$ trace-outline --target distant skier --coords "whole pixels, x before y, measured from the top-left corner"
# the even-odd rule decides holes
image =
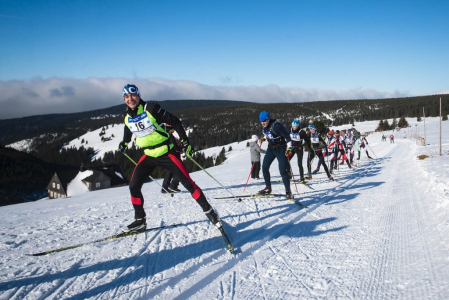
[[[252,140],[250,143],[250,147],[251,163],[252,167],[251,176],[252,179],[261,179],[259,178],[260,170],[260,154],[263,153],[265,154],[266,152],[265,150],[261,149],[258,143],[259,139],[257,135],[252,135]]]
[[[353,165],[354,150],[353,145],[356,139],[357,138],[352,135],[351,129],[348,129],[346,135],[344,136],[346,148],[345,150],[346,156],[347,158],[349,154],[350,164]]]
[[[300,129],[299,120],[296,119],[292,121],[292,126],[291,130],[290,135],[292,142],[292,156],[288,160],[292,160],[295,154],[297,154],[297,161],[299,169],[300,175],[300,181],[304,183],[304,179],[303,156],[303,145],[310,145],[310,139],[307,135],[305,131]]]
[[[361,134],[360,137],[360,143],[359,148],[357,161],[358,160],[360,159],[360,153],[362,148],[365,149],[367,157],[370,158],[371,158],[369,154],[367,149],[365,147],[365,142],[367,146],[368,144],[368,142],[364,134]]]
[[[352,169],[352,167],[346,157],[345,152],[346,145],[343,137],[340,136],[340,131],[336,130],[334,139],[330,145],[328,145],[328,148],[334,146],[334,157],[331,161],[331,170],[333,167],[333,163],[337,164],[338,160],[338,154],[340,154],[342,159],[342,164],[345,160],[346,161],[349,168]]]
[[[309,125],[309,129],[311,134],[310,137],[309,149],[308,158],[307,162],[308,174],[305,178],[308,179],[312,179],[311,167],[311,163],[314,157],[317,156],[321,162],[326,172],[329,179],[329,180],[333,180],[333,178],[330,173],[326,164],[322,153],[322,149],[328,146],[320,134],[318,133],[315,125]]]
[[[201,190],[190,177],[188,172],[181,160],[177,157],[173,142],[170,139],[170,135],[166,129],[166,124],[170,124],[177,132],[181,140],[182,150],[189,156],[193,154],[194,150],[189,142],[185,131],[180,120],[169,112],[162,109],[160,105],[156,103],[145,102],[140,97],[140,93],[137,86],[128,84],[123,89],[123,94],[124,100],[127,106],[124,117],[124,136],[119,145],[119,150],[124,153],[128,144],[131,140],[133,133],[136,137],[135,144],[144,149],[144,154],[139,161],[133,172],[129,187],[131,195],[131,199],[135,212],[135,221],[126,227],[122,232],[140,232],[146,230],[146,214],[144,208],[144,199],[141,190],[143,184],[154,169],[158,166],[166,169],[175,175],[201,207],[211,222],[217,227],[221,227],[221,221]]]
[[[263,161],[262,168],[264,178],[266,186],[263,190],[259,191],[260,194],[271,194],[271,185],[269,169],[274,159],[278,159],[279,171],[281,176],[286,190],[286,195],[288,199],[294,199],[290,189],[290,182],[287,170],[288,159],[292,154],[292,145],[290,136],[287,127],[280,121],[276,119],[270,119],[269,113],[263,110],[258,117],[261,123],[264,136],[260,141],[268,141],[268,147]]]
[[[179,184],[179,178],[175,177],[173,173],[167,170],[162,186],[161,193],[166,193],[168,192],[177,193],[182,191],[178,189]],[[174,154],[180,161],[181,159],[182,147],[179,143],[175,136],[173,135],[174,131],[174,129],[168,124],[167,123],[166,128],[166,129],[170,136],[171,141],[174,146],[175,154]]]
[[[394,135],[390,135],[390,143],[394,143]]]

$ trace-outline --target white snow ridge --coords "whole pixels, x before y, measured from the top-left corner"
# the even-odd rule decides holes
[[[386,132],[395,135],[395,143],[381,142],[381,134],[377,133],[368,136],[370,155],[378,160],[368,159],[363,151],[354,171],[342,164],[334,174],[337,182],[328,181],[323,169],[308,182],[315,190],[299,185],[290,184],[297,200],[308,206],[305,210],[282,197],[229,199],[214,199],[230,195],[203,171],[192,173],[192,178],[202,189],[225,223],[225,227],[236,250],[234,256],[228,252],[217,230],[210,224],[198,204],[181,185],[183,192],[172,197],[160,193],[160,185],[146,182],[143,187],[148,228],[183,223],[179,226],[155,230],[132,236],[86,245],[78,248],[36,257],[26,255],[92,241],[112,235],[133,221],[134,212],[127,187],[123,187],[76,194],[69,197],[0,207],[0,299],[394,299],[449,299],[449,122],[443,122],[443,156],[438,156],[439,122],[431,117],[427,121],[427,146],[417,145],[415,140],[409,138],[412,132],[422,132],[422,124],[409,119],[412,127],[396,132]],[[245,142],[231,144],[233,150],[227,153],[228,158],[222,165],[206,170],[235,195],[242,195],[251,166],[249,150]],[[266,186],[263,180],[250,180],[244,194],[253,194]],[[362,131],[373,131],[379,122],[356,123],[356,128]],[[278,165],[274,161],[270,170],[273,181],[280,180]],[[273,182],[273,193],[285,193],[284,184]],[[295,177],[299,177],[296,155],[292,162]],[[205,150],[207,156],[218,153],[222,147]],[[91,145],[97,133],[92,133],[92,137],[86,136]],[[429,158],[418,160],[417,155],[428,154]]]

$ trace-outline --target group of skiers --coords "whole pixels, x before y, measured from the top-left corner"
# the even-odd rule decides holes
[[[390,135],[389,137],[390,139],[390,143],[394,143],[394,135]],[[386,135],[382,135],[382,137],[381,141],[386,141],[387,136]]]
[[[158,104],[143,101],[137,86],[128,83],[123,89],[123,97],[127,107],[123,117],[125,123],[123,140],[119,143],[119,149],[124,155],[133,135],[136,137],[135,144],[144,149],[144,154],[136,165],[129,185],[135,220],[124,229],[123,233],[141,232],[146,230],[146,214],[144,208],[144,198],[141,191],[142,186],[156,167],[160,166],[168,171],[164,180],[161,192],[166,193],[180,192],[178,186],[179,182],[189,191],[213,225],[222,230],[222,222],[200,188],[191,178],[180,157],[181,152],[190,158],[195,150],[189,142],[187,135],[180,120]],[[259,116],[262,127],[263,137],[259,139],[258,135],[253,135],[250,147],[252,168],[251,173],[252,178],[258,179],[260,170],[260,153],[265,154],[262,164],[262,171],[265,183],[265,188],[258,192],[262,194],[271,194],[270,174],[269,169],[274,160],[278,160],[279,170],[286,192],[286,197],[290,200],[294,200],[290,187],[290,178],[292,173],[290,161],[297,154],[301,182],[312,177],[311,167],[312,161],[315,155],[319,160],[315,174],[322,164],[330,181],[333,180],[332,171],[337,164],[338,154],[342,157],[341,165],[346,161],[348,167],[352,168],[354,152],[353,146],[357,138],[351,134],[351,129],[345,135],[341,136],[339,131],[329,131],[325,139],[321,135],[313,124],[309,126],[310,136],[300,129],[299,120],[293,120],[290,132],[281,120],[271,119],[268,112],[262,111]],[[308,150],[307,165],[308,176],[304,176],[304,169],[302,165],[303,157],[306,145]],[[360,140],[360,150],[365,147],[366,139],[362,136]],[[324,158],[331,155],[330,169],[328,168]],[[260,147],[265,140],[269,143],[266,151]],[[179,142],[173,135],[174,130],[179,135]]]
[[[325,138],[318,132],[315,125],[308,125],[310,135],[300,128],[300,124],[297,119],[293,120],[291,126],[290,134],[288,134],[288,128],[280,121],[275,119],[271,119],[268,112],[264,111],[259,114],[259,120],[262,126],[263,138],[259,139],[259,146],[255,140],[253,135],[253,141],[250,145],[252,153],[256,151],[259,155],[255,158],[259,159],[254,161],[251,155],[253,167],[257,161],[260,163],[260,147],[264,141],[268,141],[268,147],[262,165],[263,174],[266,187],[258,192],[261,194],[271,194],[271,185],[269,168],[275,157],[278,161],[280,175],[285,186],[287,198],[292,199],[293,197],[290,188],[290,174],[292,173],[290,161],[296,153],[300,175],[300,182],[305,183],[305,179],[312,179],[312,162],[314,157],[318,157],[318,164],[313,174],[317,173],[322,165],[329,179],[333,180],[333,170],[337,168],[337,161],[341,159],[341,166],[346,162],[347,166],[352,170],[353,163],[355,142],[359,139],[358,159],[360,159],[360,150],[365,149],[368,158],[370,158],[368,151],[364,146],[369,144],[364,135],[357,136],[352,134],[351,128],[341,134],[339,130],[334,131],[330,130]],[[308,150],[307,157],[307,167],[308,173],[304,177],[303,158],[306,145]],[[330,169],[324,160],[330,155]],[[258,173],[252,173],[252,178],[258,178]]]

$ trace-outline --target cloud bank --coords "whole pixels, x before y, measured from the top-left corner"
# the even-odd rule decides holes
[[[264,103],[283,102],[302,102],[326,100],[361,99],[369,99],[403,97],[411,96],[409,94],[396,91],[392,93],[382,92],[371,89],[356,89],[344,91],[340,90],[312,89],[305,89],[298,87],[280,87],[273,84],[262,86],[209,86],[191,81],[175,81],[157,78],[144,79],[102,78],[75,79],[71,78],[52,78],[46,79],[37,78],[30,80],[22,80],[0,81],[0,119],[5,119],[53,113],[68,113],[86,111],[122,104],[123,100],[121,90],[125,84],[132,83],[137,85],[144,100],[168,100],[191,99],[236,100]]]

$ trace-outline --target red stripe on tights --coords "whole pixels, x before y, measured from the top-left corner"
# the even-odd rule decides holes
[[[196,200],[199,198],[201,194],[201,190],[200,189],[191,178],[187,170],[181,161],[175,156],[171,154],[169,154],[170,159],[174,162],[183,173],[185,176],[194,187],[195,189],[193,193],[192,194],[193,198]]]

